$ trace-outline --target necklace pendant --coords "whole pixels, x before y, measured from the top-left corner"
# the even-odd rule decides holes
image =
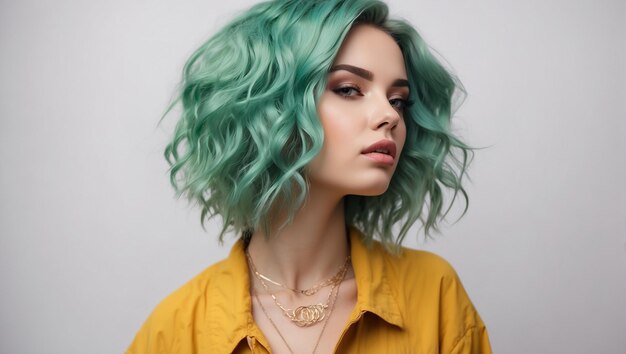
[[[293,310],[290,310],[287,314],[291,321],[295,323],[298,327],[307,327],[315,324],[321,321],[325,318],[327,305],[323,304],[317,304],[313,305],[300,306]]]

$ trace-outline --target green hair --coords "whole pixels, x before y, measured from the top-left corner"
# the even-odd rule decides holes
[[[280,0],[260,3],[230,22],[194,52],[185,65],[179,94],[166,113],[182,101],[182,112],[171,141],[165,149],[165,156],[170,165],[170,178],[178,196],[185,195],[202,207],[201,222],[218,214],[224,218],[219,240],[230,230],[247,234],[261,227],[268,236],[271,208],[279,205],[287,211],[290,222],[307,197],[306,167],[322,148],[324,136],[316,109],[317,101],[325,89],[328,72],[348,31],[357,23],[371,24],[394,37],[403,54],[410,85],[411,105],[403,112],[407,130],[407,138],[394,175],[386,192],[378,196],[345,196],[346,224],[359,228],[369,241],[377,237],[389,247],[400,244],[413,224],[420,220],[427,235],[449,211],[444,206],[444,189],[453,190],[451,205],[459,193],[468,205],[467,195],[461,183],[473,151],[450,132],[452,96],[457,92],[464,92],[457,79],[439,63],[415,29],[404,21],[389,19],[387,5],[377,0]],[[399,232],[395,237],[391,228],[400,225]]]

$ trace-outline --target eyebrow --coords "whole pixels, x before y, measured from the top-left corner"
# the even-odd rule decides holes
[[[350,65],[346,64],[340,64],[332,67],[328,72],[333,72],[337,71],[342,70],[348,71],[365,79],[369,81],[373,81],[374,75],[373,73],[365,69]],[[392,83],[392,87],[409,87],[409,82],[405,79],[397,79]]]

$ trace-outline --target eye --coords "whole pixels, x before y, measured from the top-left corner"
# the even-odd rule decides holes
[[[357,95],[362,95],[360,90],[358,87],[354,86],[343,86],[332,90],[334,92],[340,96],[345,97],[353,97]]]
[[[409,106],[409,102],[407,100],[399,98],[394,98],[389,101],[390,105],[397,110],[402,111],[408,107]]]

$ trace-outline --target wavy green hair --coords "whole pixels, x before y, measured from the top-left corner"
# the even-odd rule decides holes
[[[346,224],[359,228],[369,240],[377,237],[388,246],[400,244],[413,224],[420,220],[427,236],[449,209],[444,207],[444,189],[452,190],[452,202],[460,193],[468,206],[467,195],[461,183],[473,151],[450,132],[452,96],[457,92],[464,92],[457,79],[439,63],[415,29],[404,21],[389,19],[387,5],[377,0],[283,0],[260,3],[230,22],[194,52],[185,65],[179,94],[166,113],[182,101],[182,113],[172,140],[166,147],[165,156],[170,165],[171,182],[179,196],[184,195],[202,207],[201,222],[218,214],[223,218],[220,241],[228,230],[247,234],[256,228],[270,229],[268,217],[275,205],[286,209],[290,222],[307,197],[306,167],[321,150],[324,138],[316,107],[318,100],[325,88],[328,72],[345,36],[354,24],[363,23],[378,27],[393,37],[403,53],[410,86],[411,104],[404,113],[407,129],[407,138],[394,175],[386,192],[379,196],[361,196],[349,195],[345,197]],[[393,236],[393,225],[400,225],[398,234]]]

